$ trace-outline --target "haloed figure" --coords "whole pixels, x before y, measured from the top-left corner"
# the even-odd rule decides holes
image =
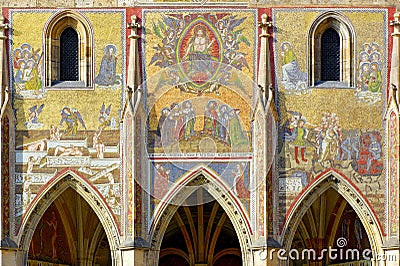
[[[99,74],[95,77],[94,82],[99,85],[106,86],[110,86],[115,84],[116,82],[116,64],[117,58],[116,53],[116,49],[115,45],[111,44],[110,44],[105,47],[104,52],[104,54],[101,63]]]

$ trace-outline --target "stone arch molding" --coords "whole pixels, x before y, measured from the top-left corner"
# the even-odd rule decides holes
[[[192,193],[196,191],[200,186],[208,192],[214,197],[224,210],[232,223],[239,241],[241,250],[243,265],[248,266],[252,265],[252,259],[249,251],[251,246],[251,230],[247,216],[244,212],[242,207],[234,198],[222,179],[212,170],[204,166],[200,166],[195,169],[188,172],[178,180],[176,185],[170,189],[170,191],[163,199],[162,203],[156,208],[154,217],[151,223],[149,238],[151,246],[150,265],[158,265],[159,254],[164,234],[173,216],[178,209]]]
[[[330,170],[323,174],[312,183],[309,186],[305,191],[303,191],[292,205],[287,216],[286,222],[282,230],[280,242],[285,249],[289,249],[291,246],[293,238],[302,218],[313,203],[318,197],[330,188],[332,188],[338,192],[351,206],[353,208],[360,219],[365,229],[374,254],[383,254],[382,244],[383,242],[383,233],[378,220],[370,206],[359,190],[352,184],[350,180],[338,173],[332,170]]]
[[[120,243],[119,230],[115,220],[111,211],[100,194],[87,180],[83,178],[76,172],[72,170],[67,170],[62,172],[51,180],[43,190],[38,194],[25,214],[17,238],[22,255],[19,259],[25,266],[26,262],[28,249],[36,228],[40,220],[48,208],[67,188],[71,188],[77,192],[89,205],[93,209],[105,231],[109,243],[113,265],[119,265],[120,258],[117,249]]]
[[[307,44],[308,48],[307,64],[309,71],[309,82],[310,86],[315,86],[317,81],[321,79],[321,59],[319,55],[321,48],[321,38],[323,33],[329,28],[333,28],[339,34],[341,46],[340,63],[340,81],[344,83],[349,87],[353,87],[355,83],[356,59],[354,55],[355,51],[356,36],[354,27],[349,19],[342,13],[334,11],[328,11],[318,16],[309,27]]]
[[[43,49],[44,53],[45,73],[45,87],[51,87],[53,81],[58,79],[60,70],[59,67],[59,57],[60,37],[62,32],[69,27],[74,29],[78,35],[78,43],[79,49],[78,56],[79,80],[84,82],[85,87],[89,87],[93,85],[94,58],[94,34],[93,29],[88,18],[79,12],[71,10],[63,10],[56,13],[51,17],[48,20],[44,26],[43,35],[43,39],[44,45]]]

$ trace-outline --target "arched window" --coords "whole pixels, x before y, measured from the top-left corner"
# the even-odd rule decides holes
[[[92,29],[87,19],[79,13],[69,10],[56,13],[46,24],[44,29],[45,49],[44,57],[45,69],[45,86],[59,88],[85,88],[93,86],[93,34]]]
[[[340,81],[340,38],[338,33],[334,29],[330,28],[322,34],[321,47],[321,81]]]
[[[60,81],[79,81],[79,71],[78,48],[78,35],[73,28],[69,27],[62,32],[60,40]]]
[[[355,59],[354,55],[355,37],[355,32],[353,27],[349,20],[342,14],[335,12],[326,12],[315,19],[309,30],[308,46],[309,50],[308,56],[309,82],[309,86],[334,87],[353,87],[355,84]]]

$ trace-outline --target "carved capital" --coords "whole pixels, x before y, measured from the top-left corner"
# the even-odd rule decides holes
[[[397,17],[395,19],[390,21],[390,25],[392,26],[396,26],[400,25],[400,22]]]
[[[0,18],[0,30],[5,30],[9,28],[9,24],[7,23],[3,23],[4,19],[2,21]]]
[[[4,23],[4,17],[0,15],[0,39],[6,39],[6,36],[4,35],[4,31],[8,29],[9,29],[9,25],[8,23]]]
[[[399,37],[400,35],[400,13],[396,13],[394,16],[394,20],[392,20],[390,21],[390,25],[394,27],[394,32],[390,35],[397,37]]]
[[[270,37],[271,35],[267,33],[268,29],[269,28],[273,26],[272,22],[270,21],[268,21],[268,15],[264,14],[261,16],[261,20],[262,21],[258,22],[258,28],[259,26],[262,30],[262,35],[261,33],[260,37]]]
[[[261,20],[258,24],[259,27],[261,28],[265,28],[272,27],[272,25],[273,25],[271,21],[268,21],[268,15],[264,14],[261,16]]]
[[[138,19],[136,15],[132,15],[131,18],[132,22],[131,22],[127,24],[127,28],[131,29],[131,36],[130,34],[129,38],[135,38],[135,39],[139,38],[139,36],[136,31],[142,27],[138,22],[137,23]]]

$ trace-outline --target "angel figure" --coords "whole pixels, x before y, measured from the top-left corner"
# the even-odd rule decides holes
[[[99,118],[100,126],[98,127],[103,128],[110,126],[110,122],[109,118],[111,111],[111,104],[106,108],[105,109],[105,104],[103,103],[99,113]]]
[[[28,117],[28,121],[24,123],[27,128],[30,129],[38,129],[42,127],[43,127],[43,123],[41,123],[38,121],[40,113],[41,113],[45,105],[44,103],[40,105],[41,106],[35,105],[30,108],[29,107]]]
[[[78,110],[74,108],[72,108],[65,106],[61,111],[61,117],[62,117],[59,124],[60,126],[64,123],[66,123],[67,127],[65,130],[65,135],[70,135],[75,136],[77,132],[79,124],[79,123],[83,126],[85,130],[87,129],[82,117]]]
[[[170,66],[175,64],[175,57],[174,52],[176,48],[176,44],[178,37],[183,31],[186,25],[185,20],[166,15],[162,15],[162,20],[158,20],[158,22],[153,21],[153,30],[156,36],[163,40],[162,42],[153,48],[157,51],[156,52],[150,61],[149,65],[153,64],[162,68]]]
[[[36,124],[38,123],[38,119],[39,115],[42,111],[44,107],[45,104],[43,102],[39,107],[36,105],[32,106],[29,110],[29,122],[32,123]]]

